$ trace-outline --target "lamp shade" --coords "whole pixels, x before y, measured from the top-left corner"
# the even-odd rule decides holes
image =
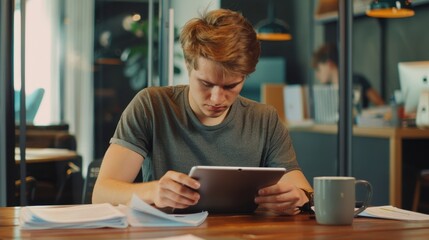
[[[286,23],[278,19],[274,19],[272,20],[266,20],[259,22],[261,23],[257,25],[257,36],[259,40],[276,41],[288,41],[292,39],[292,36]]]
[[[371,17],[380,18],[402,18],[414,16],[414,11],[412,8],[410,0],[373,0],[369,6],[366,14]]]
[[[268,18],[263,20],[256,25],[257,36],[259,40],[274,41],[288,41],[292,39],[292,36],[290,32],[289,27],[286,22],[283,21],[274,17],[274,6],[272,2],[273,1],[269,1],[268,6]]]

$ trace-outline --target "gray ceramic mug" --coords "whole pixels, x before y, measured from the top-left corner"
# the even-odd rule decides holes
[[[357,180],[353,177],[326,176],[324,177],[314,177],[313,181],[314,193],[314,203],[316,220],[319,224],[334,225],[351,225],[354,217],[358,214],[366,209],[372,197],[372,186],[368,181],[362,180]],[[356,199],[355,194],[355,185],[360,184],[366,186],[367,193],[366,198],[363,204],[359,209],[355,210]]]

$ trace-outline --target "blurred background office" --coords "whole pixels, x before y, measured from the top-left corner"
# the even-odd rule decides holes
[[[10,6],[2,4],[1,12],[8,12],[13,23],[13,30],[7,23],[7,15],[2,14],[2,45],[13,41],[13,49],[7,51],[14,60],[9,69],[1,69],[4,74],[9,70],[10,75],[2,75],[1,127],[0,131],[2,136],[0,161],[2,168],[0,176],[1,205],[17,205],[4,193],[15,187],[15,180],[19,178],[19,172],[6,170],[15,168],[15,161],[10,160],[13,146],[19,147],[19,138],[15,137],[21,124],[8,107],[19,110],[11,95],[12,91],[21,91],[21,77],[25,77],[25,91],[28,103],[32,100],[29,94],[43,88],[43,96],[38,107],[26,112],[36,111],[33,119],[23,121],[29,126],[27,131],[58,131],[71,135],[76,145],[74,150],[82,158],[77,163],[83,180],[87,175],[87,167],[91,162],[102,158],[122,111],[134,95],[143,88],[150,86],[187,83],[187,78],[182,55],[177,39],[181,26],[192,17],[207,9],[228,8],[242,12],[256,27],[266,20],[278,19],[286,25],[291,36],[287,41],[272,41],[262,40],[262,53],[256,72],[250,76],[243,90],[243,95],[257,101],[262,101],[261,90],[264,84],[312,86],[317,81],[311,64],[313,52],[324,43],[338,41],[338,1],[332,0],[301,1],[297,0],[233,0],[27,0],[23,9],[23,0],[17,0]],[[366,76],[370,84],[386,104],[401,89],[398,71],[398,62],[429,60],[429,34],[424,23],[429,22],[429,0],[413,1],[414,17],[395,19],[381,19],[369,17],[365,14],[371,0],[354,0],[352,55],[353,70]],[[337,163],[330,163],[330,171],[312,171],[312,164],[323,164],[323,160],[317,159],[309,163],[302,149],[320,144],[312,142],[304,143],[302,133],[292,131],[299,158],[301,157],[310,181],[312,176],[324,174],[337,174]],[[337,159],[337,136],[333,134],[325,147],[324,153],[327,158]],[[308,117],[314,119],[315,109],[311,91],[307,91]],[[386,189],[382,196],[376,196],[375,203],[389,204],[389,193]],[[378,187],[389,183],[389,176],[384,176]],[[389,158],[389,148],[380,157],[387,162]],[[416,161],[421,158],[420,150],[416,150]],[[5,131],[16,126],[17,132]],[[356,169],[360,168],[359,161],[355,159]],[[24,32],[21,21],[26,18]],[[24,58],[24,70],[20,69]],[[355,146],[356,152],[362,151]],[[55,132],[53,139],[59,136]],[[426,146],[424,141],[418,144]],[[39,139],[42,133],[37,132]],[[380,166],[383,170],[389,167]]]

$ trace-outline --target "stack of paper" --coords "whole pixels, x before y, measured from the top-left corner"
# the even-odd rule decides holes
[[[197,226],[204,222],[208,215],[207,211],[191,214],[167,214],[151,206],[140,199],[134,195],[132,198],[128,215],[128,221],[131,226],[140,227],[167,226]]]
[[[411,211],[398,208],[391,206],[378,206],[376,207],[369,207],[359,214],[359,216],[368,217],[380,218],[397,220],[414,221],[429,221],[429,215]]]
[[[46,207],[39,206],[25,207],[22,208],[20,218],[20,224],[22,229],[41,229],[64,228],[99,228],[103,227],[124,228],[128,226],[127,218],[125,214],[124,214],[116,208],[109,204],[103,204],[81,205],[65,207],[56,207],[52,206]]]
[[[20,220],[21,229],[42,229],[65,228],[100,228],[104,227],[123,228],[127,227],[128,225],[142,227],[167,226],[197,226],[204,222],[208,215],[208,212],[204,212],[192,214],[167,214],[153,207],[134,195],[129,207],[122,205],[115,207],[110,204],[93,204],[69,206],[62,207],[56,206],[39,206],[23,207],[21,211]]]

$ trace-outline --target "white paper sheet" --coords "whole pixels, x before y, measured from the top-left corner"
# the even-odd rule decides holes
[[[161,211],[151,206],[140,199],[137,196],[133,195],[128,213],[128,220],[130,225],[136,227],[143,227],[166,226],[197,226],[204,222],[208,215],[207,211],[191,214],[168,214]]]
[[[203,223],[208,216],[208,212],[204,212],[192,214],[167,214],[157,209],[146,203],[135,195],[133,195],[130,207],[122,205],[115,207],[108,203],[100,204],[90,204],[70,206],[38,206],[22,207],[20,217],[20,225],[22,229],[42,229],[65,228],[100,228],[104,227],[121,228],[125,228],[129,224],[132,226],[146,227],[165,226],[197,226]]]
[[[106,204],[90,204],[71,206],[60,207],[56,206],[38,206],[24,207],[21,209],[20,220],[20,225],[22,229],[41,229],[64,228],[99,228],[103,227],[122,228],[128,227],[127,216],[110,204],[104,203]]]
[[[429,221],[429,215],[411,211],[398,208],[391,206],[387,205],[389,206],[384,206],[368,207],[366,210],[359,214],[359,216],[367,217],[380,218],[397,220],[414,221]]]

